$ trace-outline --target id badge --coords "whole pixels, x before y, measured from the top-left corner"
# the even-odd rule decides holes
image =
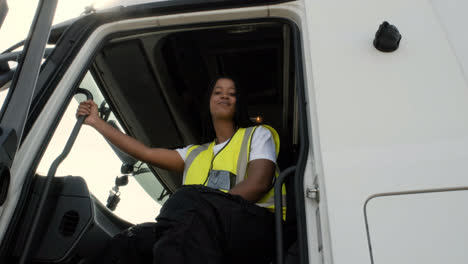
[[[213,170],[209,172],[207,187],[210,187],[215,189],[230,190],[235,184],[236,175],[235,175],[228,171],[218,170]]]

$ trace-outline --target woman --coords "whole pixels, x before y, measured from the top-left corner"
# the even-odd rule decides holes
[[[279,146],[278,136],[274,130],[267,126],[242,128],[242,117],[245,113],[240,106],[240,91],[231,77],[219,77],[211,88],[209,100],[209,110],[214,141],[200,146],[191,146],[174,150],[158,148],[151,148],[115,129],[99,118],[97,105],[89,100],[80,104],[76,116],[87,115],[84,123],[93,127],[118,148],[139,160],[160,168],[184,173],[184,185],[203,185],[211,188],[197,186],[183,187],[173,194],[163,207],[151,234],[154,239],[147,248],[135,256],[147,254],[150,247],[153,253],[155,263],[164,263],[168,260],[172,263],[213,263],[226,262],[269,263],[274,246],[273,225],[273,218],[270,212],[253,204],[257,203],[264,207],[272,206],[272,184],[275,174],[276,162]],[[128,248],[119,246],[118,252],[127,252]],[[131,257],[127,257],[129,262],[136,261]],[[140,249],[146,246],[136,246]],[[247,159],[242,163],[241,158]]]

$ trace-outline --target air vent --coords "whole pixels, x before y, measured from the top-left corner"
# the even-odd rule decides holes
[[[59,227],[59,229],[60,233],[64,236],[71,236],[74,234],[79,223],[79,215],[76,211],[70,210],[72,211],[68,211],[63,215],[61,223]]]

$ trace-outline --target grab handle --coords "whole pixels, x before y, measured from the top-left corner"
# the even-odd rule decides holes
[[[32,242],[35,236],[36,231],[39,221],[43,216],[43,210],[45,205],[52,181],[55,176],[56,171],[61,162],[66,158],[70,151],[75,141],[86,116],[79,116],[77,120],[69,138],[62,152],[54,161],[51,166],[47,175],[42,194],[41,194],[39,202],[31,227],[30,231],[26,240],[24,250],[19,263],[22,264],[28,263],[29,261],[30,254]],[[82,88],[78,88],[76,94],[80,93],[85,94],[88,100],[93,98],[92,94],[87,90]]]
[[[280,264],[284,263],[284,258],[283,237],[283,223],[282,219],[283,215],[282,204],[283,199],[282,198],[282,187],[286,177],[296,170],[296,166],[291,166],[281,172],[279,176],[276,180],[274,188],[274,196],[275,214],[275,218],[276,252],[276,264]]]

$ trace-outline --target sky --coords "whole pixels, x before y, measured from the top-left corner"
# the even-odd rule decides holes
[[[105,205],[110,190],[114,185],[115,177],[120,175],[121,161],[116,157],[107,143],[94,129],[84,125],[81,130],[75,143],[69,155],[59,167],[56,175],[61,176],[72,175],[85,177],[89,190]],[[133,223],[153,221],[159,212],[160,206],[148,195],[144,191],[132,177],[127,186],[120,188],[121,194],[121,200],[114,213],[123,219]],[[7,0],[9,12],[0,30],[0,53],[26,37],[37,6],[38,0]],[[78,105],[78,101],[72,100],[53,137],[39,165],[37,172],[42,175],[46,175],[51,163],[61,152],[76,121],[74,114]],[[109,0],[94,1],[90,0],[59,0],[54,19],[52,24],[57,24],[82,14],[85,8],[94,2],[97,6],[109,3]],[[0,104],[4,99],[7,92],[0,92]]]
[[[38,2],[38,0],[7,0],[9,11],[3,25],[0,30],[0,50],[2,51],[26,37],[33,19]],[[89,0],[82,0],[78,1],[74,0],[59,0],[55,14],[53,24],[56,24],[78,16],[83,12],[85,7],[97,1]]]

